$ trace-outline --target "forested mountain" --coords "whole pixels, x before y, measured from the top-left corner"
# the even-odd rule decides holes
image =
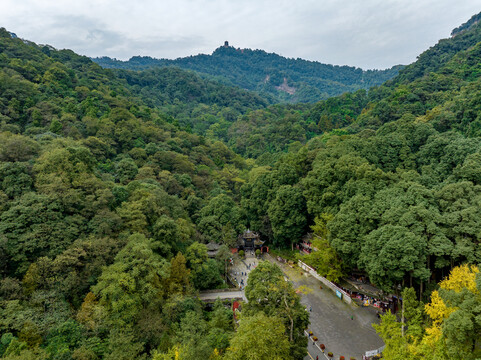
[[[242,339],[235,339],[232,311],[217,303],[212,312],[206,313],[196,295],[198,290],[225,286],[221,273],[230,251],[224,246],[217,259],[208,259],[205,243],[210,240],[231,244],[245,225],[237,200],[248,167],[245,160],[221,143],[181,130],[172,117],[145,103],[126,87],[126,81],[88,59],[67,50],[58,51],[13,37],[4,29],[0,29],[0,357],[7,359],[166,359],[179,353],[186,359],[232,356],[226,350],[231,340],[242,347]],[[298,297],[290,285],[281,294],[292,299],[292,308],[275,310],[276,317],[258,314],[263,309],[251,309],[250,314],[280,336],[284,336],[282,358],[302,358],[305,353],[305,342],[302,333],[307,321],[306,315],[295,330],[296,342],[290,341],[285,330],[290,325],[286,312],[299,308]],[[235,95],[223,97],[235,110],[241,112],[252,102],[258,106],[265,104],[255,96],[235,89]],[[198,80],[201,87],[198,96],[210,99],[209,83]],[[177,98],[175,90],[161,89],[166,101]],[[172,68],[165,74],[180,81],[178,72]],[[163,99],[158,95],[150,100],[153,105]],[[231,104],[237,95],[243,102]]]
[[[366,270],[374,282],[387,290],[407,281],[422,286],[441,278],[453,265],[465,262],[476,263],[481,262],[481,248],[478,235],[481,228],[481,222],[477,222],[481,188],[476,169],[481,168],[480,106],[481,82],[479,67],[481,60],[481,25],[476,25],[453,38],[440,41],[437,45],[422,54],[417,62],[407,67],[393,80],[368,92],[335,98],[317,104],[310,111],[312,121],[320,127],[325,119],[349,118],[349,126],[314,137],[297,151],[286,154],[271,168],[267,167],[253,169],[249,180],[243,187],[243,208],[247,210],[250,226],[277,240],[269,213],[281,189],[292,192],[296,191],[305,199],[298,211],[305,213],[306,224],[318,223],[328,230],[330,243],[348,268]],[[393,263],[389,264],[384,256],[379,258],[371,255],[383,252],[396,232],[400,232],[399,239],[413,237],[413,247],[408,247],[410,255],[418,245],[415,263],[402,258],[403,240],[395,252],[400,258],[392,258]],[[437,64],[433,71],[419,72],[422,63]],[[401,271],[401,264],[409,264],[409,270]],[[306,229],[300,226],[298,233],[303,233]],[[293,237],[286,237],[286,246]]]
[[[196,71],[233,85],[273,97],[279,102],[297,103],[314,102],[344,93],[379,85],[395,76],[403,66],[395,66],[386,70],[363,70],[355,67],[331,65],[300,59],[292,59],[283,57],[274,53],[268,53],[262,50],[238,49],[225,45],[218,48],[210,55],[203,54],[172,60],[136,56],[127,61],[122,61],[105,57],[92,59],[104,68],[114,68],[134,70],[142,70],[160,67],[173,66]]]
[[[314,104],[281,104],[269,105],[274,101],[272,97],[262,97],[253,92],[201,78],[194,72],[172,67],[165,67],[143,71],[115,70],[114,74],[132,95],[137,96],[146,104],[157,109],[161,117],[185,131],[203,136],[214,141],[221,141],[227,144],[237,153],[245,157],[260,158],[262,162],[272,164],[281,152],[286,152],[292,143],[301,145],[314,136],[333,129],[348,126],[368,102],[367,92],[361,89],[354,93],[346,93],[338,97],[330,98]]]
[[[480,355],[481,324],[479,320],[481,305],[481,276],[477,267],[465,266],[481,264],[481,175],[481,126],[481,81],[479,65],[481,61],[481,25],[471,20],[471,26],[450,39],[443,40],[419,56],[418,61],[402,70],[396,78],[358,98],[363,108],[351,112],[349,126],[313,138],[296,152],[286,154],[272,167],[260,167],[252,170],[248,181],[242,188],[242,207],[246,212],[250,227],[259,231],[279,247],[286,247],[305,233],[309,224],[322,240],[318,245],[322,250],[305,259],[327,276],[339,276],[339,272],[365,271],[372,282],[386,291],[395,292],[404,287],[411,287],[408,322],[401,325],[392,317],[386,317],[378,330],[388,345],[385,355],[386,359],[477,359]],[[337,106],[323,113],[327,104],[319,103],[316,119],[330,118],[350,108],[354,110],[352,98],[337,98]],[[415,298],[427,301],[431,295],[431,302],[424,308]],[[451,275],[441,283],[439,291],[431,292],[439,286],[435,283],[446,277],[451,270]]]
[[[210,133],[212,137],[226,131],[239,115],[244,114],[249,110],[264,108],[275,100],[271,97],[262,97],[253,92],[202,78],[196,72],[183,70],[175,67],[165,67],[137,72],[133,71],[121,70],[115,72],[117,77],[126,81],[125,86],[134,94],[140,97],[146,105],[157,108],[167,117],[186,130],[201,135],[206,135]]]
[[[475,18],[452,38],[441,40],[390,81],[367,91],[362,89],[312,104],[272,105],[270,99],[172,67],[139,71],[104,69],[86,57],[12,37],[5,29],[0,29],[0,357],[7,359],[238,359],[253,351],[248,336],[258,337],[260,329],[274,338],[265,354],[275,354],[280,359],[304,359],[307,315],[290,283],[284,281],[281,271],[268,263],[260,266],[245,294],[251,299],[235,332],[231,312],[218,302],[208,313],[195,295],[200,290],[225,286],[221,274],[237,234],[247,227],[260,232],[271,248],[289,248],[311,229],[320,237],[320,251],[305,259],[330,278],[354,271],[366,274],[373,283],[387,292],[405,291],[408,334],[394,318],[385,318],[378,329],[387,343],[386,359],[479,359],[481,327],[481,283],[478,269],[472,265],[481,263],[481,26]],[[224,245],[217,259],[208,259],[206,243],[212,241]],[[239,57],[243,54],[229,47],[218,49]],[[415,299],[428,300],[432,301],[424,309]],[[268,289],[264,278],[268,277],[273,286]]]

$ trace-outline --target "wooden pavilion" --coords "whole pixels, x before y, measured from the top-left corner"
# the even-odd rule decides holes
[[[267,251],[265,246],[263,246],[264,242],[260,239],[260,235],[259,234],[248,229],[245,232],[239,235],[237,243],[237,249],[240,250],[255,250],[259,249],[263,252]]]

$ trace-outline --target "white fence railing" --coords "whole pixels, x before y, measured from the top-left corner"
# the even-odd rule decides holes
[[[351,304],[352,300],[349,294],[325,278],[321,276],[311,267],[299,260],[298,263],[299,267],[306,271],[307,272],[320,281],[326,286],[336,293],[336,295],[342,299],[344,301],[349,304]]]

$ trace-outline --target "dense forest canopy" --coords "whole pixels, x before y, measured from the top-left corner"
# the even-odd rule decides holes
[[[252,92],[175,67],[137,71],[104,69],[87,57],[18,39],[4,29],[0,29],[0,357],[8,359],[241,359],[257,350],[249,345],[254,337],[280,359],[303,359],[305,353],[304,331],[309,321],[296,293],[278,268],[266,262],[253,271],[245,293],[249,300],[236,332],[232,312],[219,301],[208,312],[196,296],[200,290],[226,287],[221,274],[238,234],[248,227],[258,232],[271,248],[290,249],[308,230],[316,233],[321,252],[306,258],[321,274],[334,279],[353,271],[364,273],[379,289],[405,296],[408,333],[389,315],[377,329],[387,344],[386,356],[391,359],[460,359],[477,359],[479,351],[481,278],[476,264],[481,264],[481,27],[474,18],[451,38],[440,41],[388,82],[366,90],[352,85],[351,80],[365,76],[356,69],[347,68],[344,85],[353,91],[312,104],[274,104],[276,97]],[[267,58],[272,54],[218,48],[216,56]],[[207,242],[224,245],[216,258],[208,258]],[[428,302],[424,310],[418,299]]]
[[[480,81],[478,71],[481,28],[476,26],[454,38],[443,40],[420,56],[419,61],[403,69],[399,76],[384,85],[370,90],[367,94],[359,92],[321,102],[309,110],[311,117],[317,120],[318,128],[326,122],[332,127],[344,126],[344,130],[335,130],[313,138],[297,151],[282,156],[272,168],[254,169],[255,173],[243,187],[242,207],[247,210],[249,225],[275,240],[276,220],[270,218],[280,190],[288,186],[303,192],[307,225],[324,218],[330,244],[348,269],[361,269],[367,272],[374,283],[389,290],[406,283],[422,286],[442,278],[453,265],[465,262],[476,263],[481,262],[478,215],[479,182],[475,174],[480,164],[479,109]],[[340,114],[341,122],[336,124],[335,120]],[[389,262],[387,254],[395,255]],[[425,73],[418,72],[421,67],[426,69]],[[379,258],[372,254],[386,254]],[[300,226],[305,222],[295,221]]]
[[[173,66],[196,71],[209,77],[226,83],[257,92],[283,103],[312,103],[326,98],[361,89],[368,89],[373,86],[379,85],[395,76],[402,67],[398,65],[386,70],[363,70],[355,67],[331,65],[308,60],[286,58],[274,53],[268,53],[262,50],[242,49],[237,49],[231,46],[225,45],[218,48],[210,55],[201,54],[173,60],[136,56],[127,61],[122,61],[105,57],[92,59],[103,67],[133,70],[141,70]]]
[[[284,337],[283,348],[275,347],[280,359],[303,358],[306,350],[303,332],[308,319],[291,284],[285,284],[278,296],[289,296],[293,305],[276,310],[276,299],[248,312],[243,327],[235,334],[232,311],[219,301],[207,312],[197,296],[199,290],[221,288],[227,286],[221,275],[237,234],[245,229],[246,223],[240,205],[240,188],[253,164],[234,152],[215,135],[204,136],[206,129],[190,119],[196,114],[208,125],[235,120],[250,110],[265,108],[269,102],[253,93],[207,80],[179,69],[152,70],[136,77],[105,70],[87,58],[66,50],[59,51],[13,37],[4,29],[0,29],[0,357],[8,359],[167,359],[181,355],[183,359],[222,357],[237,359],[236,349],[247,345],[243,334],[262,322],[267,328],[264,336]],[[224,244],[216,258],[209,258],[205,244],[210,241]],[[278,267],[265,268],[277,283],[285,283]],[[289,324],[292,310],[300,314],[295,329]]]
[[[350,109],[349,121],[342,130],[335,130],[312,138],[304,147],[283,156],[272,166],[251,170],[249,181],[242,187],[242,207],[246,210],[250,226],[270,238],[278,246],[289,247],[299,236],[286,236],[285,225],[298,234],[306,232],[308,224],[322,240],[316,244],[323,250],[318,257],[314,254],[305,258],[326,276],[336,278],[353,270],[366,272],[373,283],[388,292],[412,286],[413,312],[418,314],[407,319],[407,326],[412,332],[406,334],[394,317],[386,317],[378,331],[388,345],[385,356],[389,359],[478,359],[481,324],[479,320],[481,278],[477,268],[456,267],[451,274],[460,284],[452,287],[441,284],[441,290],[432,292],[456,265],[481,263],[480,181],[476,175],[481,167],[479,122],[481,113],[479,105],[481,80],[479,71],[481,38],[481,27],[473,20],[472,26],[453,38],[443,40],[420,56],[417,62],[403,69],[396,78],[355,98],[350,96],[317,104],[314,108],[319,127],[325,118],[332,119]],[[424,310],[415,300],[420,297],[425,301],[431,300]],[[463,272],[472,280],[470,284],[461,281]],[[334,106],[326,113],[321,113],[329,102]],[[281,200],[286,191],[290,192],[289,201]],[[305,203],[295,201],[300,192]]]

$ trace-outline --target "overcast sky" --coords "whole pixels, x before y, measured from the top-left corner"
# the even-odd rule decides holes
[[[80,54],[90,56],[109,56],[124,60],[137,55],[146,55],[158,58],[174,58],[203,53],[209,54],[226,40],[233,46],[243,48],[261,49],[288,57],[301,58],[332,64],[357,66],[365,69],[384,68],[397,64],[408,64],[415,61],[417,55],[436,43],[439,39],[449,37],[451,30],[465,22],[473,15],[481,11],[481,0],[302,0],[69,0],[0,0],[0,25],[22,38],[42,44],[49,44],[59,49],[68,48]]]

